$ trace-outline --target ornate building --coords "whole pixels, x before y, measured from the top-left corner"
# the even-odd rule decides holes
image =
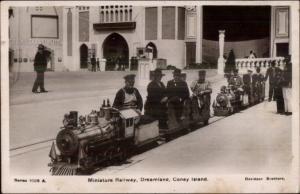
[[[247,56],[250,50],[254,50],[259,57],[269,57],[282,56],[290,53],[290,12],[289,6],[249,6],[239,6],[241,11],[233,10],[235,6],[192,6],[178,7],[174,6],[144,7],[125,5],[106,5],[108,6],[38,7],[11,7],[9,23],[10,45],[10,66],[12,71],[33,71],[32,63],[37,49],[37,45],[41,43],[48,47],[52,53],[51,59],[48,65],[49,70],[58,71],[76,71],[87,68],[91,56],[95,56],[102,63],[106,63],[106,70],[114,70],[120,64],[129,69],[133,64],[133,58],[142,58],[147,57],[162,60],[168,65],[172,65],[181,68],[193,63],[208,63],[217,68],[219,53],[219,30],[225,30],[225,37],[224,54],[228,53],[233,48],[238,59]],[[232,13],[232,18],[224,17],[228,11]],[[254,15],[246,12],[252,10],[256,10]]]

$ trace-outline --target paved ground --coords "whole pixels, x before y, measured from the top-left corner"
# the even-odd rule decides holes
[[[207,126],[167,143],[141,154],[133,157],[128,160],[130,163],[119,166],[112,166],[97,172],[96,175],[136,175],[142,173],[145,175],[165,175],[177,173],[182,175],[193,174],[227,174],[244,173],[248,174],[269,173],[279,174],[289,172],[291,165],[292,156],[291,151],[291,116],[279,115],[275,114],[275,102],[264,102],[256,106],[226,118],[219,118],[219,120]],[[41,144],[33,150],[22,150],[23,153],[14,152],[10,158],[11,162],[10,170],[12,174],[21,175],[49,175],[49,169],[47,165],[49,162],[48,154],[50,149],[50,144]]]
[[[169,174],[175,171],[179,173],[230,173],[240,172],[249,173],[285,172],[289,170],[291,158],[291,116],[284,116],[275,114],[275,102],[265,102],[242,112],[226,118],[215,118],[210,121],[219,120],[207,126],[147,152],[131,158],[129,164],[110,167],[98,172],[97,174],[134,174],[142,172],[148,174]],[[81,113],[85,114],[99,107],[104,97],[112,100],[117,89],[123,85],[123,75],[129,72],[108,72],[104,73],[78,72],[49,72],[46,76],[46,85],[50,93],[40,94],[32,94],[31,89],[35,74],[29,73],[20,74],[18,82],[11,84],[10,97],[10,147],[11,173],[16,174],[30,174],[47,175],[49,169],[47,165],[49,161],[48,155],[50,147],[49,142],[14,150],[14,148],[45,140],[54,138],[62,124],[62,116],[70,110],[77,110]],[[213,82],[213,100],[220,87],[226,81],[221,77],[216,75],[216,71],[208,71],[208,79]],[[195,79],[197,75],[197,71],[188,73],[188,83]],[[146,94],[144,86],[138,86],[144,98]],[[163,82],[171,78],[171,73],[166,72]]]
[[[109,98],[112,104],[114,96],[119,88],[121,88],[124,84],[123,76],[130,72],[48,72],[45,79],[46,85],[46,89],[50,91],[49,93],[33,94],[31,90],[35,75],[34,73],[24,73],[20,74],[18,81],[11,85],[10,96],[10,149],[12,149],[37,142],[43,141],[55,137],[62,124],[63,115],[72,110],[77,110],[81,114],[88,114],[93,109],[98,109],[102,103],[103,99]],[[223,82],[222,77],[216,75],[216,70],[212,70],[207,73],[208,79],[214,82],[221,79]],[[197,71],[188,73],[188,83],[197,78]],[[137,85],[145,101],[146,98],[146,87]],[[163,80],[166,83],[171,78],[172,74],[170,71],[165,71],[166,75]],[[220,86],[215,85],[217,89]]]

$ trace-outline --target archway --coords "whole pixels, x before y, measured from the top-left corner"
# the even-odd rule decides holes
[[[103,55],[104,57],[107,61],[106,66],[106,70],[123,70],[129,66],[128,62],[129,60],[129,50],[128,45],[125,39],[120,35],[116,33],[112,33],[112,34],[108,36],[105,40],[103,44]]]
[[[147,50],[151,50],[153,55],[154,60],[156,57],[157,59],[157,49],[154,43],[151,42],[147,44],[146,49]]]
[[[88,48],[86,44],[82,44],[80,47],[80,68],[87,68],[88,64]]]

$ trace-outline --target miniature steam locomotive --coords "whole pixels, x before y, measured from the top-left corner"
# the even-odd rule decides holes
[[[192,125],[204,123],[207,124],[210,116],[209,109],[204,115],[201,111],[197,114],[193,114],[198,108],[191,105],[191,100],[187,99],[182,113],[184,119],[174,118],[172,110],[168,110],[168,125],[167,129],[159,129],[158,121],[147,118],[135,109],[131,109],[119,110],[110,106],[108,100],[103,102],[103,104],[99,111],[94,110],[87,116],[78,116],[78,112],[72,111],[64,116],[63,122],[63,126],[58,134],[56,138],[56,144],[53,142],[49,155],[51,162],[50,164],[52,175],[66,175],[85,174],[90,173],[102,166],[108,165],[115,162],[124,162],[137,148],[157,142],[162,137],[169,141],[174,135],[184,131],[188,131]],[[192,106],[195,109],[191,111]]]
[[[129,152],[133,150],[133,147],[141,146],[146,143],[152,142],[158,139],[159,135],[157,120],[147,124],[139,125],[141,114],[136,109],[118,110],[104,104],[99,111],[93,111],[85,117],[81,116],[78,119],[78,114],[76,111],[72,111],[64,116],[63,122],[64,126],[58,134],[56,138],[56,148],[53,142],[49,155],[52,161],[49,165],[53,175],[66,175],[83,174],[92,171],[100,164],[108,164],[114,161],[123,161],[127,159]],[[57,155],[57,150],[60,151]]]

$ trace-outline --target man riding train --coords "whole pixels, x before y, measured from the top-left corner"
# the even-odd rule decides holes
[[[131,108],[136,109],[140,111],[142,111],[143,105],[143,101],[141,96],[137,88],[134,87],[135,81],[135,76],[134,74],[130,74],[125,76],[124,77],[125,83],[125,87],[121,88],[117,93],[114,100],[113,105],[114,108],[121,109],[127,109]]]
[[[199,78],[193,82],[192,81],[191,87],[192,93],[193,91],[192,102],[192,114],[193,120],[205,121],[204,122],[204,124],[208,124],[208,120],[210,116],[210,112],[211,96],[212,91],[210,82],[206,81],[205,79],[206,75],[206,71],[202,70],[201,69],[198,73]]]
[[[203,122],[207,122],[210,116],[210,95],[212,90],[209,82],[205,81],[206,71],[199,71],[199,79],[193,82],[191,88],[194,95],[190,98],[189,89],[187,83],[182,78],[182,74],[180,69],[175,69],[173,73],[173,79],[167,82],[167,88],[161,81],[163,75],[160,69],[154,70],[152,75],[153,77],[152,81],[148,84],[147,89],[148,94],[146,103],[145,104],[145,114],[146,118],[150,117],[159,121],[159,126],[161,129],[174,128],[178,128],[181,123],[187,123],[191,119],[198,121],[204,118]],[[135,75],[131,74],[124,77],[125,81],[125,87],[121,88],[117,93],[112,107],[119,109],[125,109],[132,108],[141,111],[143,106],[143,100],[138,90],[134,86],[135,80]]]

